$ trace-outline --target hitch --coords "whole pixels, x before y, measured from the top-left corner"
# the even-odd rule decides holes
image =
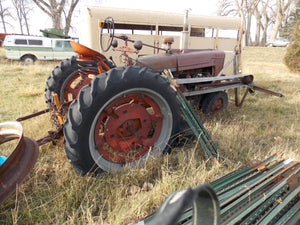
[[[63,125],[64,111],[63,107],[69,104],[69,102],[65,103],[61,105],[59,101],[58,95],[54,92],[53,95],[54,105],[53,103],[49,105],[49,108],[21,117],[19,117],[15,120],[18,122],[24,121],[44,114],[50,112],[50,116],[53,123],[56,127],[56,130],[52,130],[48,131],[48,135],[36,141],[38,145],[39,146],[43,145],[49,142],[53,142],[51,143],[55,145],[55,140],[59,139],[59,138],[63,137]]]

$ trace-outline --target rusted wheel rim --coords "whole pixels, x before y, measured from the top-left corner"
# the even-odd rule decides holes
[[[223,98],[219,97],[221,98],[217,98],[213,103],[211,107],[211,113],[214,113],[219,111],[222,110],[224,103],[224,102]]]
[[[84,67],[84,71],[79,72],[79,71],[70,78],[67,82],[63,90],[62,97],[63,95],[63,101],[65,102],[69,102],[77,98],[79,92],[81,88],[90,83],[93,77],[98,74],[98,71],[93,70],[85,68]]]
[[[94,131],[94,140],[96,149],[105,160],[115,163],[122,164],[133,162],[148,153],[150,147],[156,143],[161,131],[163,115],[158,105],[152,98],[143,94],[135,93],[115,99],[108,105],[107,105],[98,118]]]
[[[20,123],[16,122],[5,122],[0,124],[0,144],[6,143],[6,142],[18,139],[16,146],[4,162],[0,167],[0,203],[6,200],[11,194],[15,192],[17,185],[20,185],[24,179],[29,173],[32,169],[38,157],[38,146],[37,142],[29,138],[23,137],[23,129]]]

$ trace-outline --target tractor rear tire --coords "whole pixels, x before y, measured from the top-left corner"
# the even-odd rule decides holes
[[[93,79],[92,83],[82,88],[77,99],[73,101],[69,108],[68,117],[64,125],[64,141],[66,154],[70,160],[72,165],[77,172],[84,176],[87,172],[95,173],[122,169],[124,165],[134,166],[147,159],[151,159],[168,150],[169,144],[174,136],[179,132],[181,118],[180,111],[180,107],[176,97],[176,92],[171,87],[168,81],[157,73],[151,70],[134,66],[120,67],[114,68],[107,72],[99,75]]]
[[[227,93],[223,91],[219,91],[219,92],[210,93],[205,96],[203,102],[201,106],[202,112],[205,114],[212,114],[223,111],[227,107],[228,103],[228,97]]]

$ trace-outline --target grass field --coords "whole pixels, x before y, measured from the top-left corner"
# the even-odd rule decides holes
[[[282,93],[286,97],[280,98],[258,92],[247,97],[242,108],[237,108],[231,102],[226,111],[213,117],[206,117],[200,114],[200,118],[216,144],[223,159],[219,162],[206,161],[202,158],[201,149],[195,142],[190,143],[181,148],[174,149],[172,153],[147,163],[140,168],[126,168],[121,171],[106,173],[95,176],[88,176],[82,177],[75,172],[69,162],[64,151],[62,139],[55,146],[50,143],[40,147],[38,160],[33,170],[23,183],[9,199],[0,205],[0,224],[124,224],[135,223],[156,210],[164,199],[173,191],[213,181],[219,177],[236,169],[242,164],[255,159],[260,160],[276,153],[278,159],[294,158],[300,161],[300,74],[294,74],[289,72],[282,62],[285,52],[285,48],[244,48],[244,73],[254,74],[255,85]],[[6,61],[3,57],[3,49],[0,49],[0,122],[13,121],[18,117],[46,108],[44,97],[45,82],[52,70],[59,62],[38,62],[33,65],[24,65],[19,62]],[[48,114],[22,122],[25,136],[36,140],[46,135],[51,126]],[[9,154],[13,147],[9,144],[0,146],[0,155]]]

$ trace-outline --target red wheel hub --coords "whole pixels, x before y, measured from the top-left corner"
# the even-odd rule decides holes
[[[223,104],[223,99],[221,98],[217,98],[219,99],[216,99],[213,103],[211,107],[211,112],[213,113],[218,111],[222,109],[224,102]]]
[[[91,70],[89,69],[84,69],[87,70],[83,72],[79,72],[73,76],[72,77],[67,83],[64,90],[64,101],[67,102],[71,101],[77,98],[79,92],[81,88],[90,83],[91,83],[92,78],[88,77],[91,75],[97,75],[98,73],[98,71]]]
[[[96,148],[103,158],[111,162],[120,163],[132,162],[140,158],[149,151],[150,147],[154,145],[158,138],[161,130],[163,116],[156,102],[155,102],[149,97],[142,94],[130,94],[128,95],[117,99],[110,103],[101,113],[97,121],[94,133],[94,139]]]

